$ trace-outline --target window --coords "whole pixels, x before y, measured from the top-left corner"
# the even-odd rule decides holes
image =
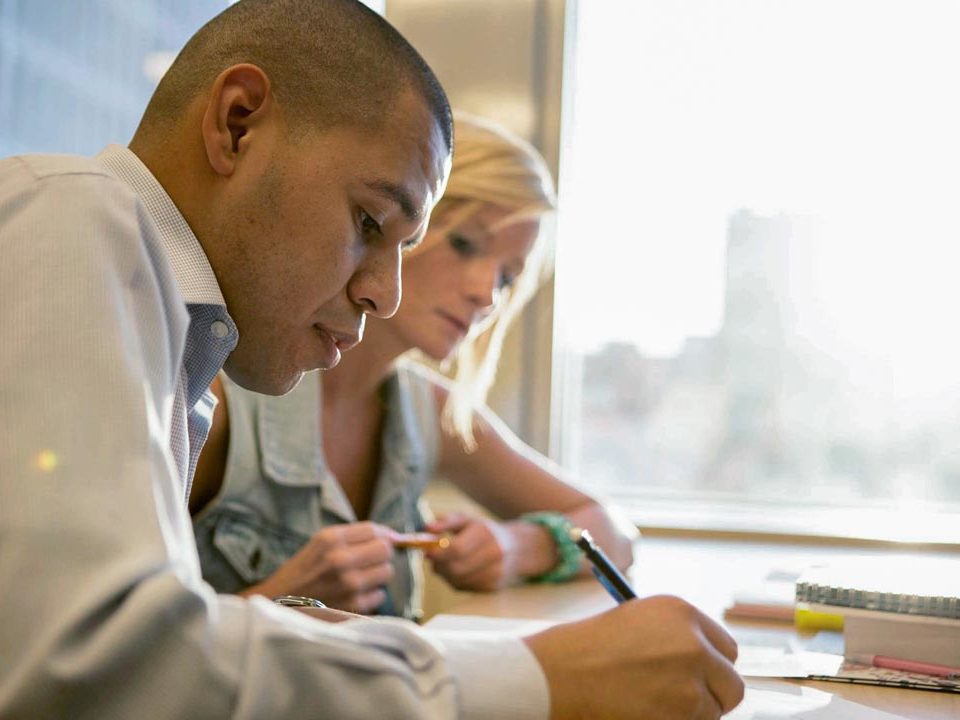
[[[955,2],[850,0],[650,0],[639,2],[579,2],[573,79],[561,177],[562,206],[557,273],[557,345],[563,357],[561,457],[590,490],[606,494],[632,510],[638,522],[911,539],[960,539],[960,334],[956,331],[960,294],[960,95],[953,91],[960,62],[960,7]]]
[[[0,0],[0,157],[27,152],[69,152],[92,155],[109,143],[128,143],[153,90],[171,60],[194,31],[229,4],[224,0],[150,0],[131,4],[128,0],[97,0],[93,2],[40,3],[29,0]]]
[[[185,42],[210,19],[232,3],[228,0],[99,0],[52,3],[33,0],[0,0],[0,157],[30,152],[63,152],[93,155],[110,143],[128,144],[157,83]],[[364,3],[382,14],[385,0],[368,0]]]

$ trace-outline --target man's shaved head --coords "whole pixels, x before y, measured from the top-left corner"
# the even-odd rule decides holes
[[[184,47],[160,83],[129,146],[161,184],[194,233],[208,259],[240,338],[224,367],[230,377],[246,388],[269,394],[286,393],[306,370],[333,367],[342,351],[359,340],[366,315],[389,317],[399,305],[401,251],[423,237],[431,210],[444,190],[452,147],[452,112],[436,77],[416,51],[385,20],[356,0],[240,0],[201,28]]]
[[[435,75],[414,48],[386,20],[356,0],[240,0],[202,27],[184,47],[160,83],[145,113],[137,135],[142,136],[178,123],[190,103],[228,67],[246,63],[260,67],[272,82],[272,89],[292,132],[313,129],[323,130],[342,125],[377,128],[390,120],[393,102],[402,91],[419,93],[441,132],[448,150],[452,149],[452,116],[447,98]]]

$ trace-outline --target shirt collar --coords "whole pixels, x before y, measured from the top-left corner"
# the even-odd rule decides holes
[[[220,288],[203,248],[183,216],[163,187],[138,157],[130,149],[117,145],[110,145],[97,156],[97,160],[137,193],[151,218],[156,224],[182,295],[187,304],[226,305]]]

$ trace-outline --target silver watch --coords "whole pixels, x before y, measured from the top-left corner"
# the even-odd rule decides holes
[[[314,598],[303,596],[287,595],[283,595],[272,598],[273,602],[281,605],[293,607],[302,607],[325,608],[325,604]]]

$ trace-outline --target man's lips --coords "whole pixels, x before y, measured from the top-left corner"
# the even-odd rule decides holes
[[[342,352],[348,350],[358,344],[361,339],[361,335],[359,331],[337,331],[315,323],[314,329],[331,337],[338,348]]]

